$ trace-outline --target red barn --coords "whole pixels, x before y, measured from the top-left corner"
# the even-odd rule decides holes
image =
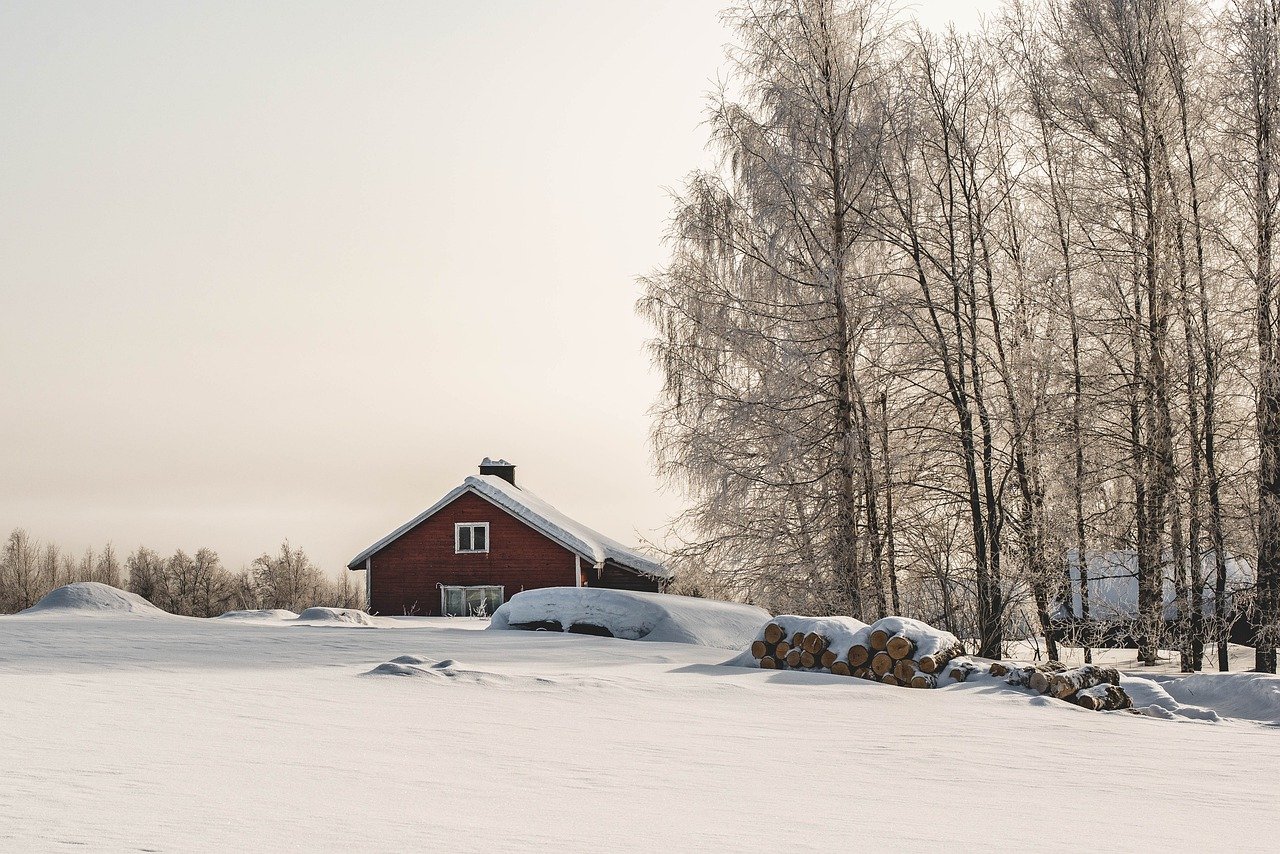
[[[457,615],[490,614],[510,596],[522,590],[558,586],[584,586],[659,592],[672,574],[664,565],[573,520],[533,494],[515,485],[515,466],[503,460],[484,459],[478,476],[471,476],[429,508],[364,550],[348,564],[348,570],[365,570],[370,612],[388,615]]]

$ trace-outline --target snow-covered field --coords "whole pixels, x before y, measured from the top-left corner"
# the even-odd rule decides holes
[[[540,632],[482,631],[485,621],[375,618],[369,627],[336,619],[297,620],[285,611],[203,621],[136,609],[131,612],[52,608],[0,620],[0,850],[207,850],[638,851],[1041,850],[1055,849],[1272,851],[1280,834],[1280,729],[1249,720],[1200,721],[1093,712],[983,683],[919,692],[845,678],[720,666],[733,653],[701,646]],[[1219,703],[1242,701],[1210,674],[1199,691]],[[1255,679],[1254,715],[1276,684]]]

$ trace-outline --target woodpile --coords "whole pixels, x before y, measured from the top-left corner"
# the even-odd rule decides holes
[[[1089,664],[1071,669],[1059,662],[1020,663],[1008,662],[976,662],[964,657],[962,646],[956,637],[919,621],[889,616],[868,625],[852,618],[836,617],[820,618],[786,615],[776,617],[762,629],[760,636],[750,645],[750,657],[763,669],[787,669],[824,673],[912,688],[934,688],[990,675],[1008,683],[1091,710],[1131,709],[1133,703],[1120,685],[1120,673],[1113,667]]]
[[[1037,693],[1066,701],[1090,710],[1115,710],[1132,708],[1132,701],[1120,686],[1120,674],[1115,668],[1093,664],[1086,664],[1071,670],[1059,662],[1046,662],[1035,664],[1024,664],[993,662],[988,670],[991,675],[1005,678],[1006,683],[1031,689]]]
[[[750,653],[763,669],[792,669],[860,678],[895,685],[919,688],[933,688],[955,681],[963,681],[978,669],[973,663],[962,659],[963,647],[954,636],[918,621],[895,617],[886,617],[869,626],[851,618],[817,618],[783,615],[766,625],[761,636],[750,646]]]

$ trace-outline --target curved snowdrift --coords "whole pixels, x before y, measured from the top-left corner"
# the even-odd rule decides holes
[[[357,609],[322,607],[310,607],[297,615],[297,622],[304,622],[340,624],[368,626],[373,626],[372,618],[366,613]]]
[[[227,612],[214,618],[222,620],[269,621],[296,620],[300,616],[296,613],[285,609],[254,609],[250,610],[235,610]]]
[[[165,618],[175,616],[160,609],[139,595],[98,582],[75,582],[55,589],[44,596],[33,606],[18,613],[26,615],[61,616],[124,616],[158,618]]]
[[[1256,721],[1280,726],[1280,676],[1262,673],[1244,672],[1240,673],[1197,673],[1163,681],[1161,687],[1176,701],[1186,707],[1205,707],[1224,717]]]
[[[591,629],[604,629],[615,638],[689,644],[734,650],[749,642],[771,618],[769,612],[755,606],[675,595],[588,588],[561,587],[525,591],[515,595],[494,612],[489,629],[500,630],[538,626],[591,634],[605,634]]]

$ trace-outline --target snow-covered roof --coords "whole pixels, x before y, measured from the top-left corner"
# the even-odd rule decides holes
[[[494,475],[475,475],[469,477],[429,508],[366,549],[349,562],[348,568],[354,570],[364,569],[364,561],[466,493],[473,493],[504,510],[594,565],[600,565],[608,561],[638,573],[658,578],[669,578],[673,574],[666,566],[570,518],[534,494]]]

